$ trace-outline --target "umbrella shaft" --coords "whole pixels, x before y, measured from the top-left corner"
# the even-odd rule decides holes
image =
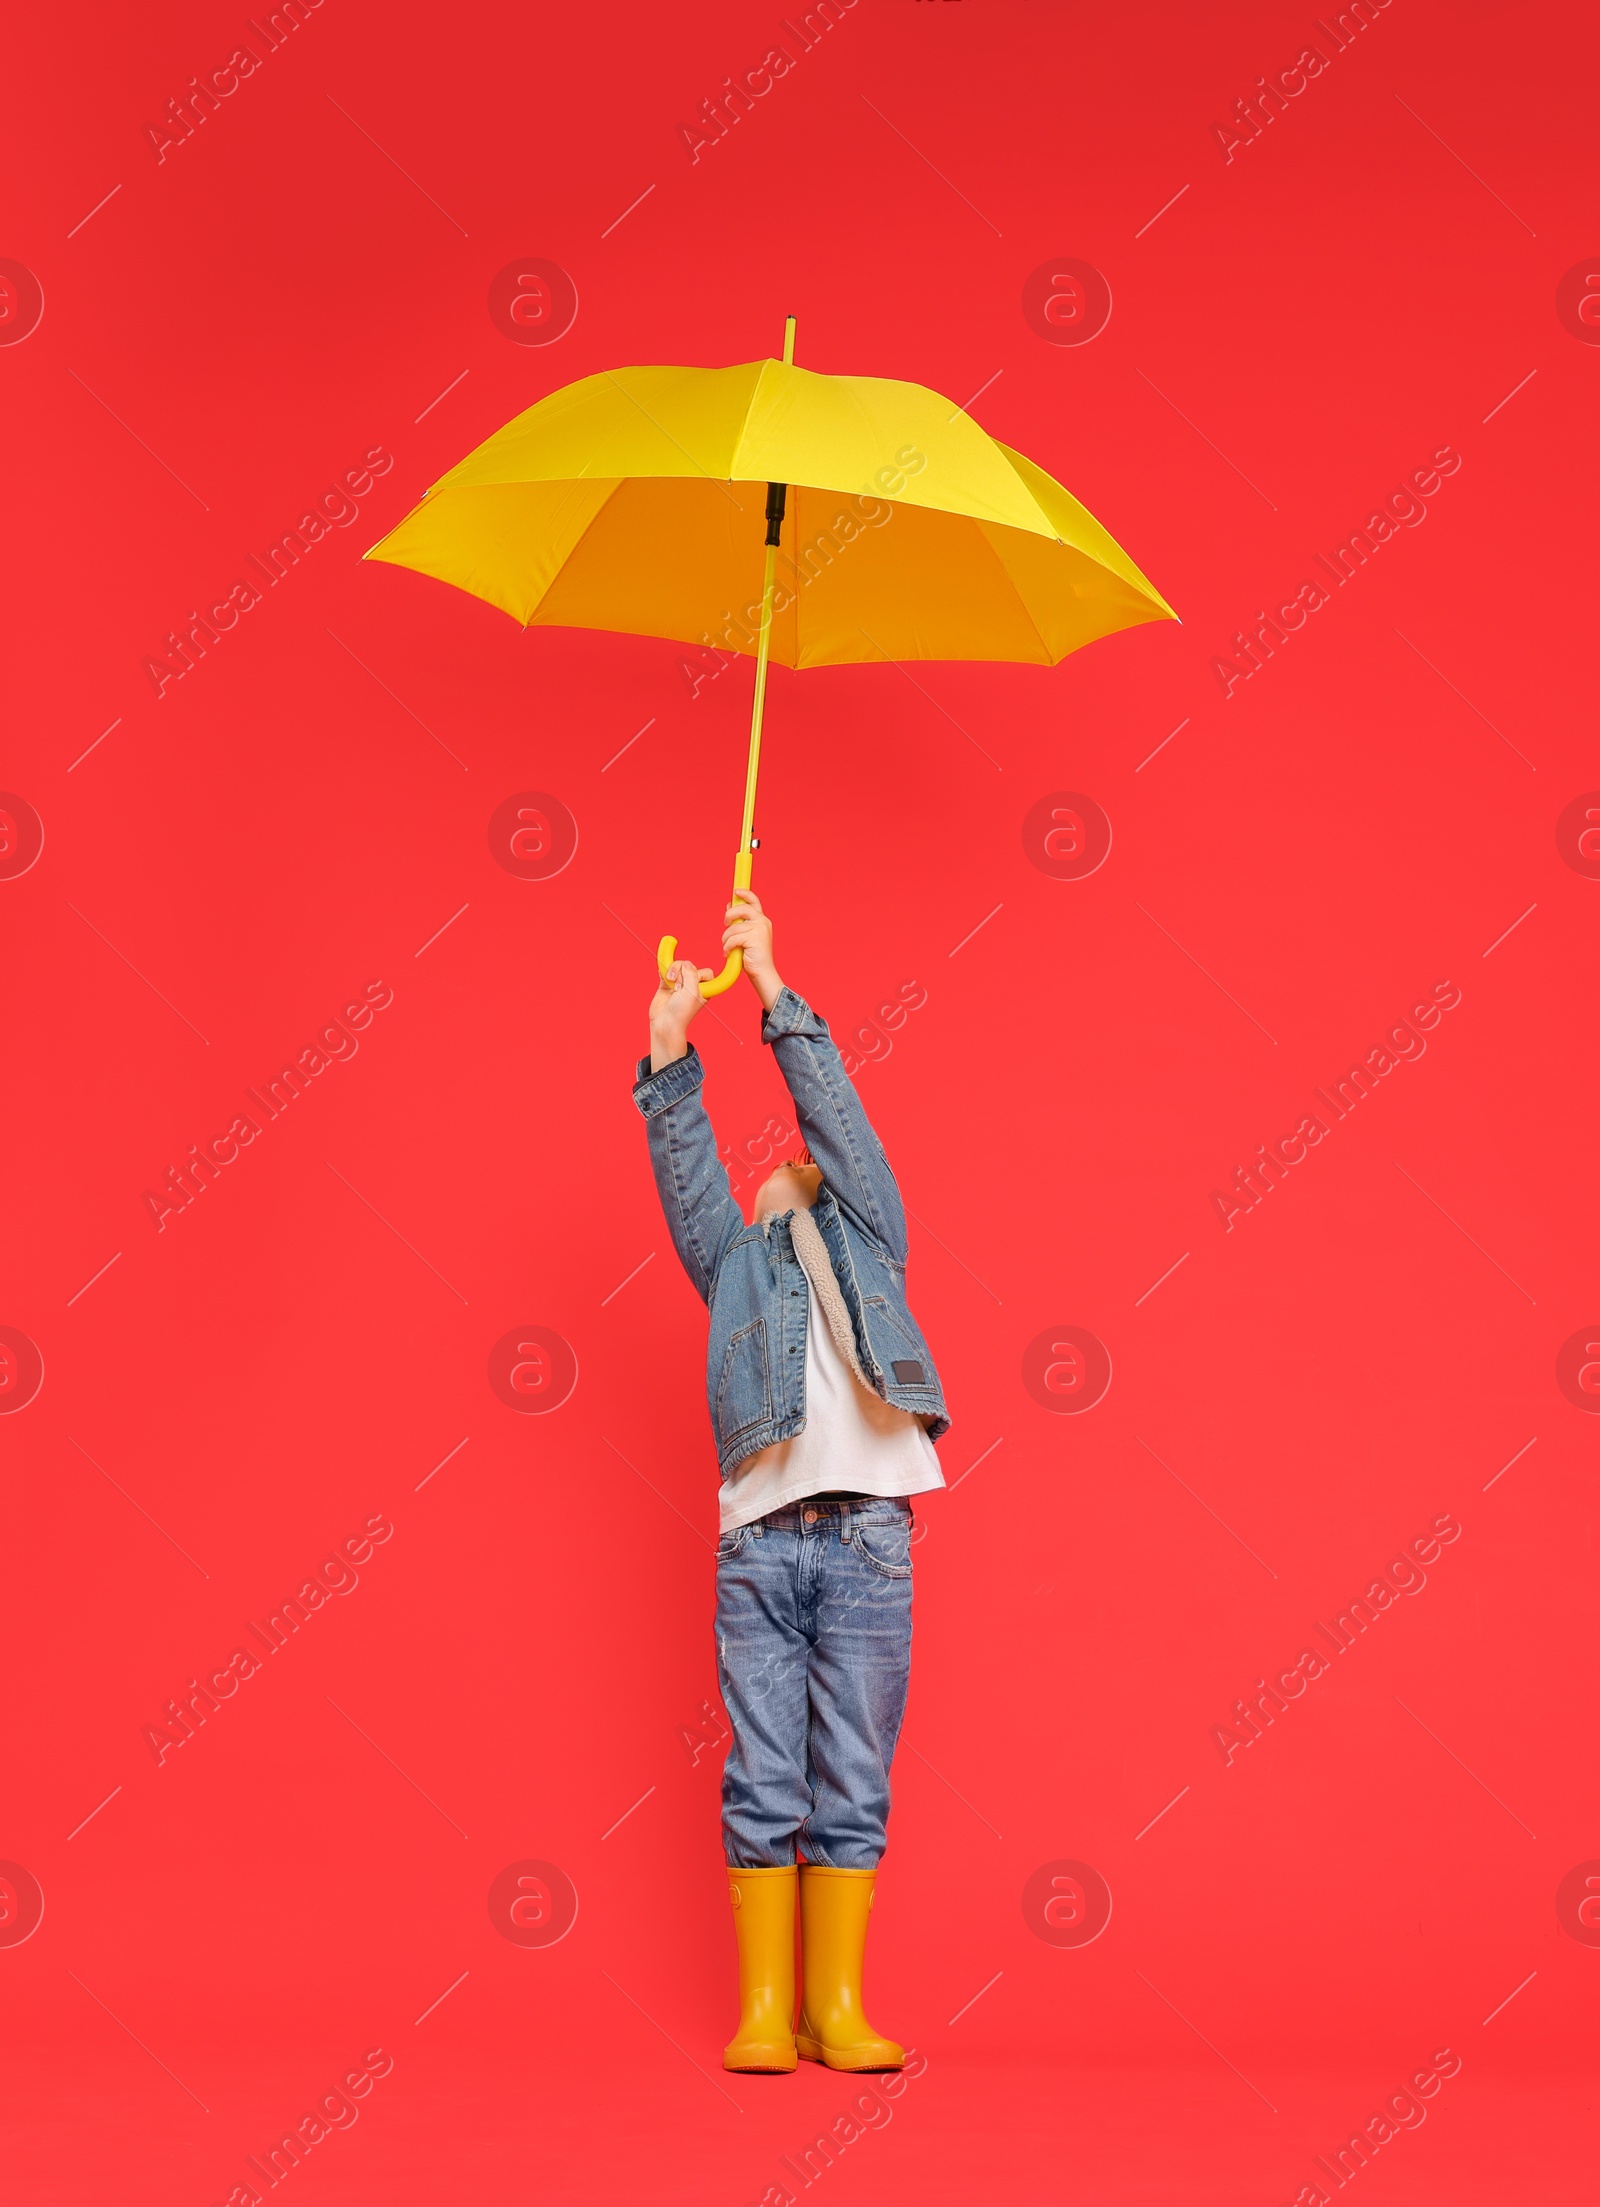
[[[775,591],[777,547],[769,544],[766,550],[761,619],[758,642],[747,775],[740,850],[742,856],[751,852],[772,616]]]

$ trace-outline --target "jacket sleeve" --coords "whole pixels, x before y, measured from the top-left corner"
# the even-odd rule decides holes
[[[793,1103],[799,1128],[830,1192],[861,1229],[877,1239],[897,1263],[906,1262],[907,1232],[903,1205],[894,1175],[825,1023],[797,993],[785,987],[763,1022],[762,1039],[772,1045]]]
[[[663,1212],[676,1252],[697,1292],[709,1306],[724,1256],[746,1222],[733,1198],[728,1173],[717,1153],[715,1135],[702,1098],[704,1063],[692,1045],[686,1055],[651,1074],[648,1057],[638,1061],[633,1097],[646,1122],[649,1153]]]

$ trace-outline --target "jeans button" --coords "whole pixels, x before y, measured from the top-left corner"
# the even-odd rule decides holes
[[[803,1513],[804,1522],[808,1524],[814,1524],[817,1520],[818,1512],[813,1509],[806,1509]]]

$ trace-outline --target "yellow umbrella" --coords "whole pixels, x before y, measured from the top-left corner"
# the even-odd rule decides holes
[[[498,431],[448,473],[368,556],[448,581],[500,607],[522,623],[638,633],[754,654],[756,670],[741,842],[734,866],[734,890],[750,886],[756,789],[768,656],[797,669],[856,661],[947,659],[1056,663],[1083,644],[1131,625],[1177,616],[1088,510],[1028,459],[986,435],[959,406],[918,384],[815,374],[793,366],[795,318],[788,318],[782,357],[719,369],[660,366],[603,371],[552,393]],[[738,950],[702,993],[720,994],[742,971]],[[659,946],[663,971],[677,950],[670,935]]]

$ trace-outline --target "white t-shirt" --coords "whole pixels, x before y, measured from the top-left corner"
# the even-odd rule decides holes
[[[811,1494],[836,1491],[882,1496],[907,1496],[945,1486],[938,1458],[920,1418],[885,1401],[855,1377],[839,1353],[808,1277],[808,1321],[805,1372],[805,1426],[799,1434],[749,1455],[721,1484],[720,1528],[724,1533]]]

